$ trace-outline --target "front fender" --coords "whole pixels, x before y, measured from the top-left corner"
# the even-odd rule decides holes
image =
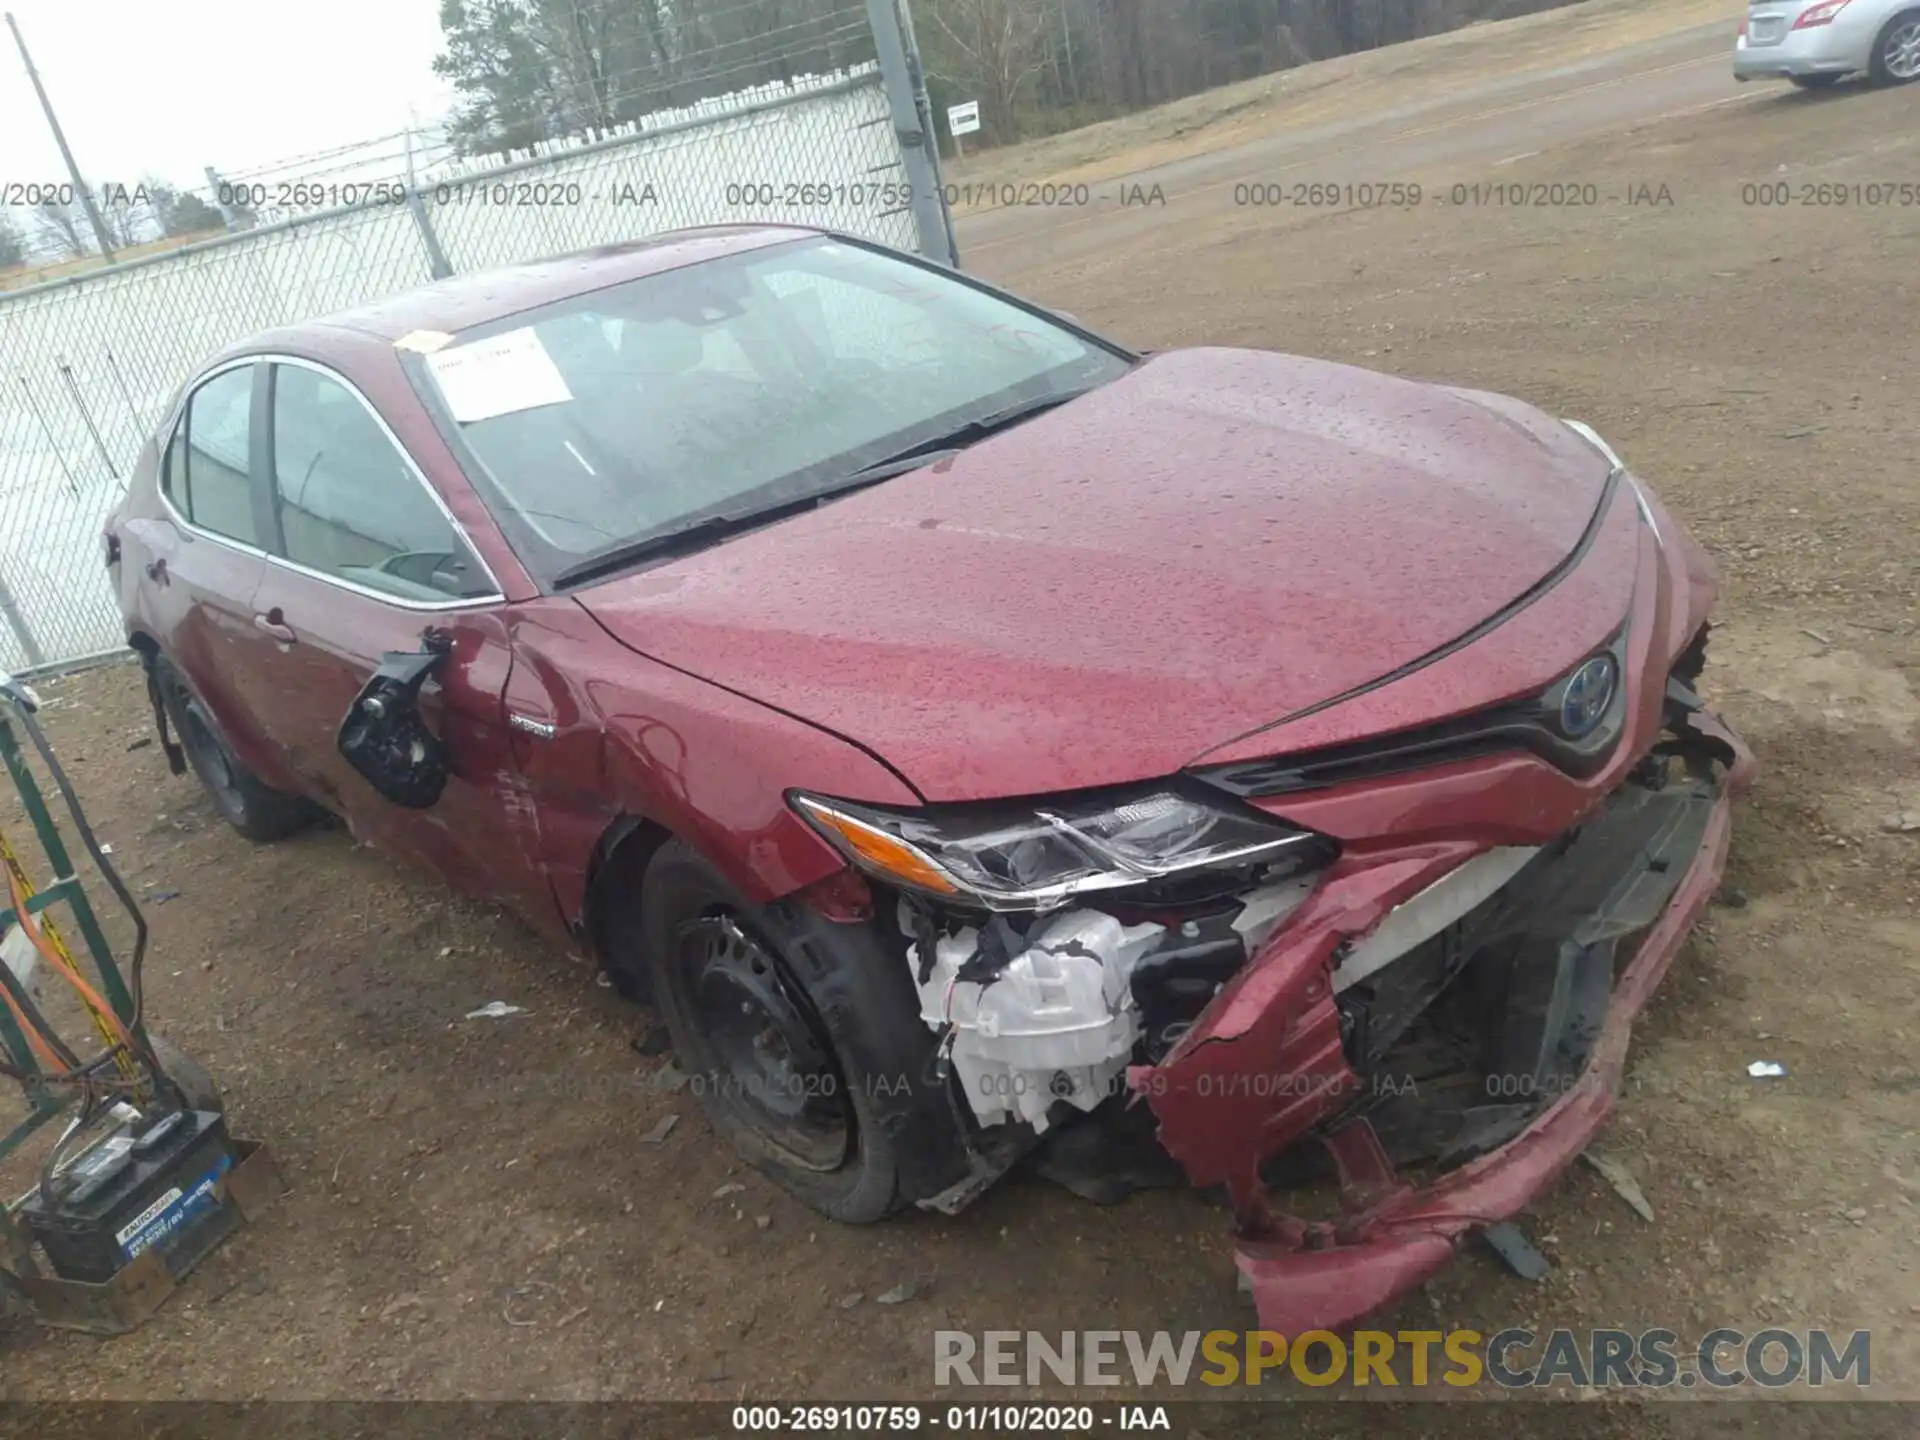
[[[550,597],[513,608],[514,662],[505,693],[506,718],[516,757],[538,810],[541,855],[563,915],[571,925],[581,919],[590,868],[608,828],[642,818],[698,850],[734,885],[757,904],[779,899],[846,868],[844,859],[793,813],[784,797],[793,786],[880,804],[914,804],[919,798],[901,778],[872,756],[830,732],[628,649],[614,641],[573,601]]]

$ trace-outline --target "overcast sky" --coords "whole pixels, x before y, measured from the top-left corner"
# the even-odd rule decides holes
[[[451,98],[450,87],[430,70],[441,43],[437,0],[82,0],[0,0],[18,22],[84,176],[94,186],[154,173],[175,184],[198,186],[209,163],[229,175],[405,129],[412,101],[428,122],[442,116]],[[0,183],[65,180],[65,172],[9,33],[0,25]]]

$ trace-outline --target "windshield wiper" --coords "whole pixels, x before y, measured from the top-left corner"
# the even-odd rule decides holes
[[[951,431],[902,450],[856,472],[862,476],[917,459],[929,459],[934,455],[962,449],[1045,412],[1062,406],[1087,394],[1089,389],[1078,389],[1020,402],[965,423]]]
[[[551,582],[556,589],[612,573],[651,558],[690,551],[813,509],[829,501],[879,484],[906,470],[920,467],[930,455],[893,459],[862,470],[835,485],[762,507],[707,516],[682,526],[605,548],[557,572]]]

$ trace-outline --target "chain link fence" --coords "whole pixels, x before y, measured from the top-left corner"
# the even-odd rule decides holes
[[[902,124],[876,65],[762,86],[625,136],[510,165],[377,192],[373,202],[304,217],[0,297],[0,668],[17,672],[68,665],[120,650],[125,636],[104,567],[101,529],[172,395],[209,353],[264,329],[295,323],[419,285],[436,275],[489,268],[701,224],[777,221],[835,228],[905,249],[918,248],[927,229],[923,212],[917,229]]]

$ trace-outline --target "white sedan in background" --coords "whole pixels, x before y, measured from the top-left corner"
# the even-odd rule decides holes
[[[1902,84],[1920,78],[1920,4],[1914,0],[1753,0],[1741,25],[1734,62],[1736,80],[1786,78],[1804,88],[1823,88],[1852,73],[1867,73],[1878,84]]]

